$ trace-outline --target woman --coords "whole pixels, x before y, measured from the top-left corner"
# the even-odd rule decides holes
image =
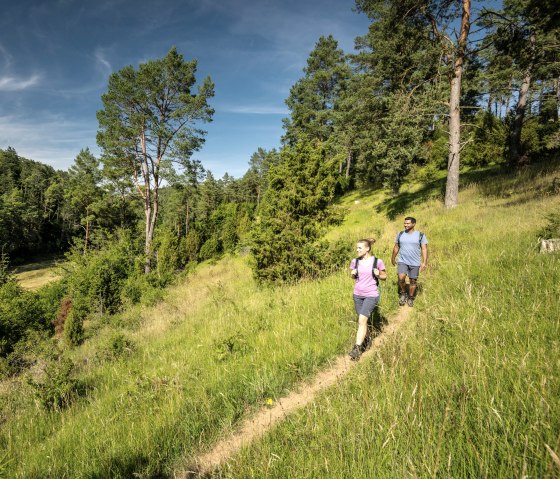
[[[353,295],[355,307],[358,317],[358,330],[356,336],[356,342],[349,354],[352,360],[358,360],[364,350],[363,344],[367,334],[367,327],[368,319],[379,302],[380,297],[379,280],[385,280],[387,276],[385,265],[383,261],[374,257],[371,253],[371,248],[375,241],[374,239],[363,239],[358,241],[356,246],[357,258],[353,259],[350,265],[351,275],[355,281],[355,285]]]

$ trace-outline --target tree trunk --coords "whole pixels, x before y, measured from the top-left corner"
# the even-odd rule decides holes
[[[346,178],[349,178],[353,155],[351,150],[349,147],[347,157],[346,170],[345,174]]]
[[[151,263],[152,247],[153,232],[151,229],[151,219],[152,213],[149,204],[145,209],[145,274],[150,273],[151,269]]]
[[[455,59],[453,76],[451,80],[450,91],[449,132],[449,145],[448,168],[445,199],[445,208],[452,208],[458,205],[459,178],[460,158],[460,129],[461,125],[460,114],[461,81],[466,47],[470,26],[471,0],[463,0],[463,8],[460,34]]]
[[[188,199],[187,202],[185,225],[185,237],[188,236],[189,232],[190,213],[190,205]]]
[[[449,130],[449,144],[448,167],[445,200],[445,207],[449,209],[458,205],[459,174],[460,160],[460,107],[461,79],[462,71],[460,70],[455,72],[454,77],[451,82],[450,107]]]
[[[86,220],[84,229],[85,233],[84,247],[84,251],[83,254],[85,255],[87,251],[88,247],[89,239],[89,206],[86,206]]]
[[[510,144],[509,161],[510,165],[515,167],[520,165],[522,156],[521,145],[521,138],[523,123],[529,96],[529,90],[531,82],[534,65],[535,43],[536,39],[535,34],[531,34],[530,38],[531,50],[531,60],[525,71],[524,77],[519,92],[517,105],[515,111],[515,116],[513,122],[510,140]]]

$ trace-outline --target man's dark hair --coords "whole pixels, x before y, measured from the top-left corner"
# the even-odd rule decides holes
[[[411,221],[414,224],[416,224],[416,219],[413,217],[408,216],[410,217],[406,217],[404,218],[405,222],[407,220]]]

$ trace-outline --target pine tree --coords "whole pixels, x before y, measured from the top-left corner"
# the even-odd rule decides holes
[[[214,85],[208,76],[198,88],[197,94],[193,93],[197,63],[194,59],[188,63],[173,47],[164,58],[141,64],[137,71],[130,65],[111,75],[107,92],[102,97],[104,109],[97,113],[99,128],[97,141],[104,151],[103,159],[105,170],[114,176],[130,179],[142,199],[145,219],[145,272],[149,272],[151,268],[153,238],[159,211],[159,190],[166,171],[172,169],[171,160],[175,161],[181,165],[203,144],[205,132],[196,127],[196,123],[210,121],[214,112],[207,102],[214,94]]]

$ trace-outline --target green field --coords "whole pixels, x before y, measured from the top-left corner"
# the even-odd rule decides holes
[[[312,405],[298,411],[260,440],[227,461],[212,477],[332,478],[347,477],[558,477],[560,469],[552,454],[560,454],[560,255],[540,255],[536,247],[536,232],[545,224],[545,214],[560,210],[560,197],[553,187],[559,175],[556,169],[534,166],[514,175],[492,170],[464,175],[459,207],[446,212],[441,203],[441,183],[410,186],[396,199],[377,192],[356,192],[341,201],[347,213],[344,223],[329,233],[329,238],[347,238],[350,252],[356,239],[372,235],[379,238],[374,253],[389,262],[393,239],[406,213],[417,217],[430,242],[430,268],[421,278],[421,290],[409,321],[374,354],[360,362],[340,384],[323,392]],[[136,307],[106,322],[88,324],[89,341],[71,353],[82,391],[69,407],[46,413],[26,378],[0,384],[0,474],[12,478],[89,478],[172,477],[270,400],[276,400],[323,368],[351,347],[356,328],[346,263],[326,279],[270,289],[258,287],[252,280],[248,257],[228,257],[213,265],[205,264],[168,291],[163,302],[153,307]],[[395,282],[386,282],[380,314],[388,320],[397,311]],[[29,372],[30,381],[46,373],[39,365]]]

